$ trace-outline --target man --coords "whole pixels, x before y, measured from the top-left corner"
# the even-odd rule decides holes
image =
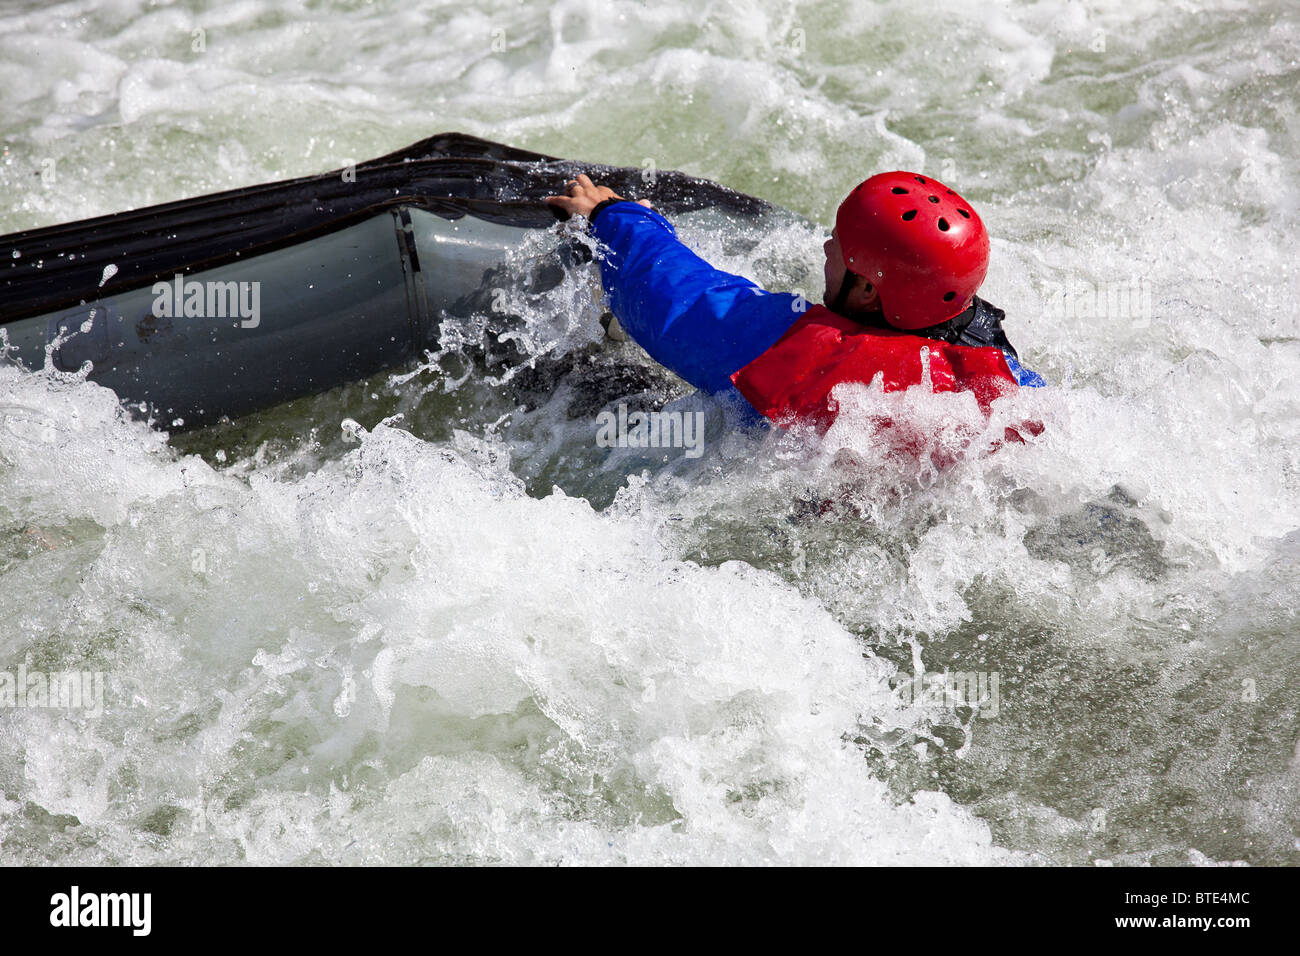
[[[986,414],[994,398],[1018,386],[1042,386],[1042,377],[1023,367],[1001,328],[1004,313],[975,296],[988,270],[989,240],[979,215],[958,194],[935,180],[914,173],[895,172],[876,175],[856,187],[838,208],[834,230],[826,245],[824,304],[809,307],[799,295],[769,293],[746,279],[712,268],[678,240],[672,226],[644,202],[630,202],[582,175],[567,184],[566,195],[547,197],[548,204],[589,219],[592,234],[607,247],[601,277],[613,312],[624,329],[651,357],[696,387],[713,394],[738,392],[755,410],[780,425],[804,421],[825,428],[839,409],[831,391],[840,383],[881,381],[885,391],[899,390],[927,382],[934,391],[972,391]]]

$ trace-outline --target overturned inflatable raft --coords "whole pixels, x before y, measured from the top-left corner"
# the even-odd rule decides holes
[[[763,216],[770,206],[717,184],[675,172],[658,172],[652,184],[642,183],[642,171],[562,160],[455,133],[445,133],[347,170],[241,189],[0,237],[0,341],[6,360],[68,372],[87,370],[89,379],[114,390],[134,411],[170,429],[200,426],[329,389],[402,364],[437,343],[440,318],[451,304],[475,295],[529,234],[553,226],[557,216],[541,200],[581,171],[623,194],[650,199],[667,214],[715,208],[730,216]]]

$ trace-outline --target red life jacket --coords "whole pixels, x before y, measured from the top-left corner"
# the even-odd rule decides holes
[[[972,391],[986,416],[994,399],[1018,386],[1000,348],[957,345],[896,330],[866,327],[819,305],[811,307],[773,346],[731,376],[732,383],[755,409],[778,424],[809,421],[824,429],[832,423],[838,411],[829,394],[838,384],[853,382],[868,384],[880,374],[885,391],[900,391],[924,382],[927,361],[931,386],[934,392]]]
[[[1000,347],[958,345],[889,328],[868,327],[843,317],[822,306],[813,307],[791,327],[776,344],[731,376],[733,384],[754,408],[779,425],[808,422],[825,431],[839,413],[830,392],[841,383],[869,384],[879,375],[884,391],[901,391],[928,381],[933,392],[972,392],[986,418],[995,399],[1018,386]],[[919,432],[917,424],[873,415],[876,438],[887,454],[926,459],[943,470],[970,452],[969,443],[977,436],[966,423],[948,437],[956,446]],[[1041,422],[1030,420],[1004,428],[1002,438],[985,444],[983,454],[993,453],[1006,442],[1024,443],[1024,434],[1036,436],[1044,430]]]

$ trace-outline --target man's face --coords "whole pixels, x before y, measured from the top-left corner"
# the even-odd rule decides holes
[[[825,305],[830,305],[838,292],[843,281],[846,270],[838,237],[837,231],[833,229],[830,237],[823,246],[826,259],[824,266],[825,289],[822,300]]]
[[[847,271],[839,241],[837,230],[833,229],[830,237],[824,244],[826,259],[824,266],[825,290],[823,294],[823,304],[830,306],[838,294]],[[878,295],[871,284],[859,280],[845,304],[851,310],[864,311],[880,308]]]

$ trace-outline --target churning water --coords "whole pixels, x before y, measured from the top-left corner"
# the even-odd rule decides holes
[[[852,394],[828,436],[738,432],[709,409],[704,454],[596,446],[596,413],[620,395],[657,408],[685,391],[628,346],[602,341],[587,265],[540,282],[531,263],[553,236],[512,254],[504,334],[486,307],[447,317],[442,348],[415,367],[172,441],[121,414],[111,393],[74,377],[0,367],[0,671],[102,674],[102,708],[6,706],[0,713],[0,860],[6,863],[290,862],[1300,863],[1300,830],[1300,328],[1295,240],[1300,222],[1300,28],[1292,2],[1039,2],[365,2],[75,0],[0,7],[0,233],[336,167],[453,128],[561,156],[703,174],[826,223],[848,188],[875,170],[913,168],[949,181],[978,205],[995,239],[985,296],[1007,311],[1010,338],[1052,387],[1003,402],[990,426],[959,396]],[[681,234],[714,262],[775,287],[819,293],[821,228],[796,221],[758,233],[684,216]],[[936,471],[873,441],[872,419],[911,420],[933,449],[1032,415],[1047,426],[1040,439]],[[975,694],[931,693],[946,679]]]

